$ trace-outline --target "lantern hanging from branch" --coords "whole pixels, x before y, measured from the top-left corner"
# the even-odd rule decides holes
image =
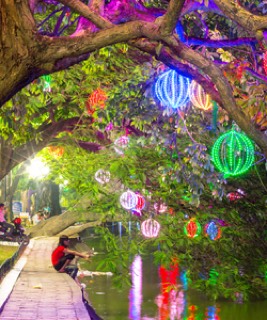
[[[115,148],[114,146],[114,148],[117,153],[121,155],[125,154],[124,153],[124,149],[127,148],[128,144],[129,144],[129,140],[128,136],[124,135],[120,137],[114,141]]]
[[[55,157],[61,157],[64,153],[64,149],[63,147],[53,146],[48,146],[47,148],[50,154],[54,156]]]
[[[139,211],[144,209],[145,205],[145,198],[140,194],[138,193],[136,194],[137,198],[137,203],[135,207],[135,210],[139,210]]]
[[[144,236],[148,238],[154,238],[158,236],[160,229],[160,224],[155,220],[151,218],[142,222],[141,227],[141,231]]]
[[[201,232],[201,225],[194,219],[190,219],[186,224],[184,227],[184,231],[186,235],[190,238],[194,238],[198,236]]]
[[[129,190],[125,192],[120,196],[120,203],[122,206],[124,208],[128,210],[134,209],[136,207],[137,201],[137,197],[135,193]]]
[[[175,109],[181,109],[186,105],[189,100],[189,95],[190,79],[183,76],[173,70],[168,70],[159,76],[155,84],[155,93],[157,97],[163,106]]]
[[[110,180],[110,172],[108,171],[104,171],[106,170],[99,169],[95,174],[95,180],[101,184],[104,184],[109,182]]]
[[[221,172],[224,173],[225,177],[232,176],[237,176],[242,174],[249,170],[252,165],[254,161],[254,146],[251,140],[244,134],[236,131],[233,129],[223,134],[223,135],[218,138],[214,145],[212,149],[212,159],[216,168]]]
[[[46,92],[51,92],[51,75],[44,75],[40,77],[42,78],[41,79],[44,81],[43,86],[43,91]]]
[[[210,96],[207,94],[205,92],[201,85],[199,85],[196,81],[192,81],[190,87],[189,94],[190,100],[195,107],[201,109],[205,111],[210,111],[212,108],[212,102]]]
[[[206,224],[204,229],[205,231],[205,235],[209,237],[212,240],[218,240],[221,236],[221,230],[219,226],[218,227],[214,221],[209,222],[211,223]]]
[[[161,202],[157,202],[154,204],[154,208],[157,214],[163,213],[167,211],[168,208],[166,204]]]

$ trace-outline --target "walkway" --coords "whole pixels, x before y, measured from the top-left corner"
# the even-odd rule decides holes
[[[90,317],[82,301],[81,291],[72,278],[66,274],[58,273],[51,267],[50,257],[52,250],[57,245],[58,238],[39,238],[37,239],[32,239],[25,251],[12,270],[6,276],[0,285],[0,319],[3,320],[75,320],[90,320]]]

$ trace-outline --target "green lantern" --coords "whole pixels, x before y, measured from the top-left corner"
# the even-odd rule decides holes
[[[211,156],[215,166],[219,171],[224,173],[225,177],[232,176],[237,176],[242,174],[249,170],[254,162],[254,145],[250,139],[244,134],[236,131],[233,129],[223,134],[223,135],[218,138],[213,147]]]

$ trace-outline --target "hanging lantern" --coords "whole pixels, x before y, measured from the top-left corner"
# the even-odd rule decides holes
[[[244,134],[238,132],[234,130],[230,130],[218,138],[214,145],[212,149],[212,158],[215,166],[219,171],[224,173],[225,177],[230,176],[237,176],[242,174],[249,170],[252,165],[254,161],[254,146],[250,139]]]
[[[137,203],[137,197],[135,193],[129,190],[122,194],[120,198],[120,202],[123,208],[130,210],[135,208]]]
[[[109,182],[110,180],[110,172],[108,171],[104,171],[106,170],[99,169],[95,174],[95,180],[101,184],[104,184]]]
[[[98,88],[99,89],[94,90],[91,94],[88,99],[88,103],[89,103],[91,107],[98,107],[102,109],[105,107],[105,103],[107,99],[107,95],[106,94],[102,89]]]
[[[231,192],[227,194],[227,199],[228,197],[229,201],[235,201],[241,199],[243,196],[237,192]]]
[[[199,223],[194,219],[190,219],[186,224],[184,227],[184,231],[187,236],[191,238],[194,238],[198,236],[201,232],[201,227]]]
[[[46,92],[51,92],[51,75],[44,75],[40,77],[42,78],[41,79],[44,81],[43,86],[43,91]]]
[[[117,153],[121,155],[125,154],[124,153],[124,149],[128,146],[129,142],[129,140],[128,136],[124,135],[115,140],[114,144],[115,146],[114,148]]]
[[[144,236],[148,238],[153,238],[158,236],[160,229],[160,224],[155,220],[151,218],[152,219],[148,219],[142,222],[141,227],[141,231]]]
[[[137,203],[135,207],[135,210],[139,210],[139,211],[144,209],[145,205],[145,199],[142,195],[137,193],[136,195],[137,197]]]
[[[195,107],[201,109],[205,111],[208,111],[212,109],[212,102],[210,96],[207,94],[205,92],[201,85],[199,85],[196,81],[192,81],[190,87],[189,94],[190,100]]]
[[[60,157],[62,156],[64,152],[64,148],[62,147],[52,146],[51,146],[47,147],[47,148],[50,154],[54,156],[55,157]]]
[[[157,214],[166,212],[168,208],[166,204],[158,202],[157,201],[154,205],[154,208]]]
[[[189,99],[189,95],[190,79],[183,76],[173,70],[168,70],[159,76],[156,82],[155,87],[155,93],[157,97],[160,101],[163,106],[175,109],[180,109],[188,103]]]
[[[132,209],[131,212],[132,214],[138,217],[141,217],[142,215],[142,214],[141,210],[136,209]]]
[[[267,51],[265,51],[263,55],[263,67],[266,74],[267,76]]]
[[[209,237],[212,240],[218,240],[221,236],[221,229],[216,224],[214,221],[209,222],[211,223],[206,224],[204,229],[205,231],[205,235]]]

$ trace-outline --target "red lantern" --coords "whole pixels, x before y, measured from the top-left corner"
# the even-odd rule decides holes
[[[141,227],[141,231],[144,236],[148,238],[154,238],[158,236],[160,229],[160,224],[155,220],[151,218],[152,219],[148,219],[142,222]]]
[[[135,210],[139,210],[138,211],[142,210],[145,206],[145,198],[140,194],[136,194],[137,198],[137,203],[135,207]]]
[[[188,237],[193,238],[197,237],[200,233],[201,231],[201,227],[199,223],[194,219],[190,219],[186,224],[184,227],[184,231],[185,233]]]

